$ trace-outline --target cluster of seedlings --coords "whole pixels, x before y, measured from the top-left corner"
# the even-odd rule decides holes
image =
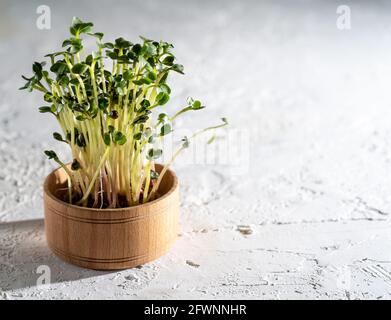
[[[32,67],[34,75],[30,78],[23,76],[26,83],[21,89],[41,91],[46,105],[39,108],[40,112],[52,114],[58,122],[62,131],[53,133],[53,138],[70,146],[73,162],[69,165],[64,164],[53,150],[44,151],[46,155],[58,163],[68,175],[68,186],[64,200],[72,204],[97,208],[114,208],[138,205],[157,198],[159,186],[166,171],[181,151],[189,146],[189,142],[198,135],[206,131],[213,130],[227,125],[227,121],[224,117],[221,124],[209,127],[182,139],[172,156],[159,173],[155,169],[155,161],[162,156],[162,142],[173,130],[173,124],[176,118],[190,111],[200,110],[204,108],[200,101],[188,98],[187,103],[172,116],[164,112],[164,106],[170,99],[171,90],[167,82],[168,77],[171,72],[183,74],[183,66],[178,64],[172,51],[173,45],[163,41],[155,41],[141,37],[141,43],[133,43],[120,37],[113,42],[103,42],[103,33],[92,31],[93,24],[74,17],[70,29],[71,37],[62,42],[63,50],[46,55],[50,61],[49,68],[45,69],[46,62],[35,62]],[[82,36],[96,38],[97,50],[88,55],[84,53]]]

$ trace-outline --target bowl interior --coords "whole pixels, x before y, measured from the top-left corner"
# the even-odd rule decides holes
[[[47,178],[45,182],[45,191],[58,200],[63,202],[64,196],[67,192],[67,175],[63,168],[58,168],[51,173]],[[158,198],[154,199],[156,200],[163,197],[169,193],[175,187],[177,183],[177,179],[173,171],[169,169],[166,172],[160,185],[158,189]],[[155,164],[155,169],[159,174],[163,168],[163,165],[159,164]],[[67,165],[69,168],[70,164]]]

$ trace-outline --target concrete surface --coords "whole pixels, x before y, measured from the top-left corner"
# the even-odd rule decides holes
[[[46,1],[52,12],[52,30],[36,29],[36,8],[42,1],[7,1],[0,2],[0,299],[182,299],[186,298],[237,299],[389,299],[391,295],[391,89],[391,3],[386,1],[345,1],[351,8],[351,30],[339,30],[336,26],[338,1],[186,1],[116,1],[114,5],[106,1]],[[229,138],[231,152],[214,164],[195,164],[191,155],[186,153],[175,167],[180,178],[182,199],[180,237],[170,253],[156,261],[136,269],[117,272],[100,272],[82,269],[60,261],[46,247],[43,230],[42,180],[55,166],[43,158],[42,150],[51,147],[66,155],[65,150],[51,139],[51,134],[57,127],[53,119],[36,111],[42,104],[39,95],[16,91],[21,84],[20,74],[29,74],[32,61],[57,48],[66,34],[73,14],[94,22],[98,31],[106,32],[108,40],[121,35],[135,40],[138,34],[174,42],[178,58],[185,64],[186,76],[173,78],[174,97],[168,108],[172,109],[190,94],[205,101],[209,109],[179,123],[181,127],[199,128],[225,115],[231,120],[230,131],[240,139]],[[51,268],[51,284],[37,285],[41,265]],[[234,170],[239,160],[240,170]]]

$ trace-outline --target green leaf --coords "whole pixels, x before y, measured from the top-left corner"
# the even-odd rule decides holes
[[[100,32],[95,32],[97,33],[87,33],[90,35],[95,37],[100,41],[101,41],[104,35],[104,34]]]
[[[128,81],[132,79],[134,75],[132,71],[128,69],[129,70],[126,70],[123,74],[123,78]]]
[[[155,72],[150,72],[147,74],[147,78],[153,81],[154,81],[158,78],[157,77]]]
[[[151,135],[148,139],[148,143],[151,144],[153,143],[155,139],[155,135]]]
[[[43,57],[47,57],[54,58],[59,55],[66,55],[71,56],[71,54],[69,52],[65,51],[59,51],[61,52],[56,52],[49,54],[48,54]]]
[[[46,94],[45,92],[44,99],[46,102],[52,102],[54,99],[53,94],[49,92],[47,92]]]
[[[171,93],[171,91],[170,87],[166,84],[165,83],[161,83],[160,85],[159,83],[159,88],[161,91],[166,93],[169,94]]]
[[[139,38],[146,42],[152,42],[152,40],[140,35]]]
[[[119,49],[122,49],[130,47],[132,44],[131,42],[124,39],[125,38],[120,37],[115,40],[115,47]]]
[[[158,122],[162,122],[167,118],[167,114],[163,113],[162,113],[158,115]]]
[[[140,104],[140,108],[136,111],[138,112],[142,112],[146,110],[150,105],[150,103],[147,99],[143,99]]]
[[[58,82],[61,86],[65,87],[68,86],[69,82],[69,78],[65,75],[61,76],[58,80]]]
[[[129,64],[132,62],[128,59],[130,58],[125,54],[124,55],[118,56],[117,61],[118,59],[118,63],[123,64]]]
[[[70,48],[66,49],[71,51],[71,53],[75,53],[80,52],[83,48],[82,42],[81,39],[74,38],[70,38],[63,41],[62,46],[62,47],[66,47],[67,46]]]
[[[164,92],[160,92],[156,97],[156,103],[159,105],[163,105],[167,103],[169,99],[169,95],[168,94]]]
[[[88,68],[88,66],[86,64],[82,63],[79,63],[75,64],[72,68],[72,72],[76,74],[83,74]]]
[[[123,135],[123,133],[119,131],[116,131],[113,136],[113,137],[114,143],[115,141],[118,145],[122,145],[125,144],[127,140],[125,135]]]
[[[147,158],[150,160],[154,160],[158,159],[162,154],[164,152],[160,149],[149,149],[147,154]]]
[[[184,69],[183,65],[179,64],[175,64],[170,68],[174,71],[179,73],[184,74]]]
[[[34,62],[33,67],[32,65],[33,72],[34,72],[36,76],[38,81],[41,80],[43,74],[42,73],[43,65],[44,63],[40,64],[42,63]]]
[[[78,115],[77,117],[76,115],[76,120],[81,121],[85,121],[86,119],[87,118],[83,115]]]
[[[135,134],[134,133],[133,138],[136,140],[140,140],[142,136],[142,132],[139,132]]]
[[[134,46],[133,44],[132,51],[137,57],[141,52],[142,48],[142,46],[140,44],[135,44]]]
[[[105,43],[101,46],[104,48],[110,49],[114,49],[114,44],[109,42]]]
[[[79,84],[79,83],[78,79],[74,78],[73,77],[70,81],[70,84],[75,85],[75,86]]]
[[[142,48],[142,51],[141,51],[144,56],[148,57],[156,55],[157,53],[156,47],[154,45],[147,42],[145,42]]]
[[[171,125],[168,123],[164,124],[161,128],[160,132],[160,136],[164,136],[170,133],[171,131],[172,133]]]
[[[111,137],[110,132],[105,132],[107,133],[104,133],[103,137],[104,143],[108,146],[109,146],[111,141]]]
[[[152,80],[146,77],[144,77],[142,78],[137,80],[133,80],[133,83],[137,85],[148,84],[152,83]]]
[[[165,57],[162,61],[163,64],[168,66],[172,66],[175,59],[175,57],[171,55],[169,55]]]
[[[109,103],[108,99],[104,97],[100,97],[98,100],[98,108],[101,110],[106,110],[109,104]]]
[[[141,115],[137,117],[136,117],[132,124],[133,125],[144,123],[150,118],[146,115]]]
[[[93,25],[93,23],[89,22],[85,23],[78,18],[76,17],[74,17],[70,28],[70,33],[75,36],[84,33],[91,33],[91,29]]]
[[[58,158],[56,154],[53,150],[45,150],[44,152],[47,157],[48,155],[49,160],[50,159],[58,160]]]
[[[48,106],[41,106],[43,107],[39,107],[39,112],[42,113],[53,113],[52,110],[52,108]]]
[[[118,59],[118,54],[114,52],[110,51],[106,51],[106,55],[110,58],[114,60]]]
[[[54,132],[53,134],[53,138],[56,140],[63,142],[64,141],[61,134],[57,132]]]
[[[85,62],[87,65],[91,65],[94,59],[93,58],[92,54],[91,54],[87,56],[85,60]]]
[[[62,61],[59,61],[55,63],[50,67],[50,71],[51,71],[55,73],[60,74],[65,73],[63,72],[67,70],[67,66],[66,63]]]

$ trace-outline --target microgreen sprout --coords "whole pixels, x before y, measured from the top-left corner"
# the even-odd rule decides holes
[[[93,24],[74,17],[70,29],[71,37],[62,42],[63,50],[45,55],[50,61],[50,66],[45,70],[46,62],[33,62],[33,77],[22,76],[26,82],[22,89],[42,91],[45,104],[39,108],[39,112],[53,114],[60,126],[63,133],[53,132],[53,139],[69,145],[73,160],[70,166],[65,165],[52,150],[44,152],[48,157],[58,163],[65,171],[68,177],[68,194],[66,200],[71,203],[84,206],[104,208],[113,208],[137,205],[157,198],[159,186],[167,169],[181,152],[189,146],[190,141],[200,134],[228,125],[224,117],[221,124],[206,128],[182,139],[181,143],[158,175],[154,163],[162,156],[163,150],[157,146],[172,132],[175,119],[186,112],[200,110],[204,108],[200,101],[189,98],[185,106],[171,116],[161,111],[170,98],[171,90],[167,82],[168,77],[171,72],[183,74],[184,67],[177,63],[172,51],[173,45],[163,41],[156,41],[141,37],[141,43],[133,43],[121,37],[112,42],[103,42],[103,33],[92,31]],[[84,53],[83,40],[84,36],[96,38],[97,50],[88,55]],[[112,65],[112,70],[108,70],[106,65]],[[214,136],[208,142],[213,142]]]

